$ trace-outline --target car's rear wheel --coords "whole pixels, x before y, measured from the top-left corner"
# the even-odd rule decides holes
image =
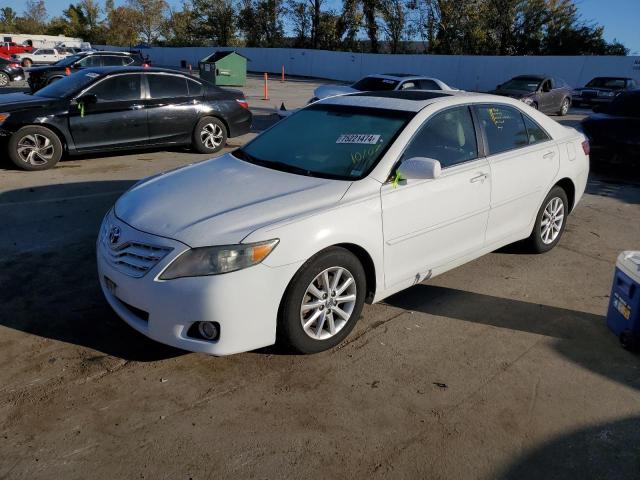
[[[314,256],[303,265],[292,280],[284,296],[279,313],[278,328],[278,335],[280,342],[301,353],[315,353],[329,349],[337,345],[346,338],[355,325],[362,311],[366,290],[366,279],[364,270],[358,258],[346,249],[339,247],[332,247]]]
[[[9,75],[4,72],[0,72],[0,87],[3,87],[9,85],[10,81],[10,79]]]
[[[562,101],[558,115],[563,116],[564,116],[568,113],[570,106],[570,102],[569,98],[565,97]]]
[[[39,126],[28,126],[20,129],[11,136],[8,143],[9,152],[9,157],[15,165],[24,170],[34,171],[37,170],[45,170],[51,168],[57,164],[61,157],[63,152],[62,143],[56,134],[47,128]]]
[[[554,186],[543,202],[537,215],[533,230],[528,240],[533,251],[537,253],[544,253],[554,248],[558,243],[564,231],[568,214],[569,203],[566,193],[561,187]]]
[[[194,130],[193,134],[192,145],[194,149],[201,153],[215,153],[221,150],[226,145],[227,135],[226,127],[220,119],[213,117],[205,117],[199,121]]]
[[[31,66],[32,64],[32,60],[28,59],[24,59],[22,62],[22,66],[27,68]]]

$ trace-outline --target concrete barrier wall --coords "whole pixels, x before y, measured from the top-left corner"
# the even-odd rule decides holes
[[[267,72],[279,75],[284,64],[286,74],[344,81],[354,81],[370,73],[394,73],[399,72],[421,74],[439,78],[452,86],[468,90],[488,90],[518,74],[545,73],[563,78],[572,86],[581,86],[595,76],[622,76],[634,78],[640,82],[640,56],[619,57],[615,56],[528,56],[524,57],[424,55],[363,54],[359,53],[280,48],[236,48],[237,51],[249,59],[248,69],[253,72]],[[176,66],[183,60],[197,69],[198,61],[219,48],[212,47],[155,47],[144,51],[155,65]],[[122,49],[121,47],[96,46],[100,49]]]

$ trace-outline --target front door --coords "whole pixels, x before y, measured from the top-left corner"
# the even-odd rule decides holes
[[[150,144],[191,143],[192,134],[197,120],[197,112],[200,107],[200,100],[189,92],[189,83],[196,84],[183,76],[165,73],[146,73],[149,91],[149,97],[146,102],[149,119],[149,132]]]
[[[84,103],[84,116],[80,105],[71,105],[69,115],[69,120],[71,133],[78,151],[85,151],[118,148],[129,148],[145,145],[148,139],[147,116],[142,99],[142,74],[128,73],[114,75],[107,77],[90,88],[85,94],[93,94],[97,98],[95,103]]]
[[[491,178],[487,159],[480,157],[471,111],[467,105],[447,109],[430,117],[409,143],[402,156],[400,161],[415,157],[424,157],[438,160],[442,167],[441,177],[431,180],[409,180],[383,185],[381,191],[384,243],[385,284],[387,288],[424,278],[428,271],[445,265],[480,249],[484,244],[490,200]]]

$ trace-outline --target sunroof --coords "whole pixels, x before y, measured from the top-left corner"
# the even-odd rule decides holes
[[[392,98],[406,100],[422,101],[442,97],[451,96],[451,95],[443,92],[412,90],[407,90],[403,91],[375,91],[352,94],[352,96],[366,96],[371,97]]]

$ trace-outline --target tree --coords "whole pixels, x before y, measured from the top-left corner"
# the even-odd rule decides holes
[[[357,35],[362,26],[363,18],[360,0],[343,0],[343,8],[341,16],[338,18],[336,27],[337,31],[337,34],[341,41],[342,47],[348,51],[354,51],[358,49],[357,39]]]
[[[406,28],[406,8],[404,0],[382,0],[380,6],[380,10],[383,22],[383,29],[389,42],[389,49],[392,54],[399,53],[401,42],[405,34]]]
[[[299,48],[308,48],[311,44],[312,12],[311,8],[306,0],[289,0],[286,9],[286,14],[291,24],[294,36],[294,47]]]
[[[15,22],[15,27],[20,33],[39,34],[45,34],[48,14],[45,5],[44,0],[27,0],[25,4],[25,8],[22,16],[17,18]]]
[[[137,19],[139,22],[138,32],[143,42],[149,44],[154,43],[158,38],[164,22],[164,16],[168,8],[168,5],[165,0],[128,0],[127,5],[131,11],[135,11]]]
[[[164,39],[164,44],[172,46],[198,46],[203,45],[202,36],[198,30],[196,23],[196,15],[193,9],[189,3],[184,2],[181,10],[170,9],[168,16],[163,25],[161,30],[161,34]]]
[[[284,36],[283,18],[286,11],[282,0],[244,0],[238,16],[238,28],[243,34],[247,46],[273,47],[281,46]]]
[[[5,7],[0,10],[0,29],[5,32],[10,32],[16,30],[17,13],[10,7]]]
[[[124,46],[130,46],[135,45],[138,41],[139,22],[138,20],[139,12],[129,7],[121,6],[116,8],[110,8],[107,12],[107,18],[105,24],[105,43],[109,45]]]
[[[236,37],[236,12],[231,0],[193,0],[193,29],[196,37],[207,42],[219,46],[227,46],[233,43]]]
[[[380,6],[380,0],[362,0],[362,7],[365,26],[370,45],[370,52],[374,53],[378,53],[379,49],[378,42],[378,13]]]

